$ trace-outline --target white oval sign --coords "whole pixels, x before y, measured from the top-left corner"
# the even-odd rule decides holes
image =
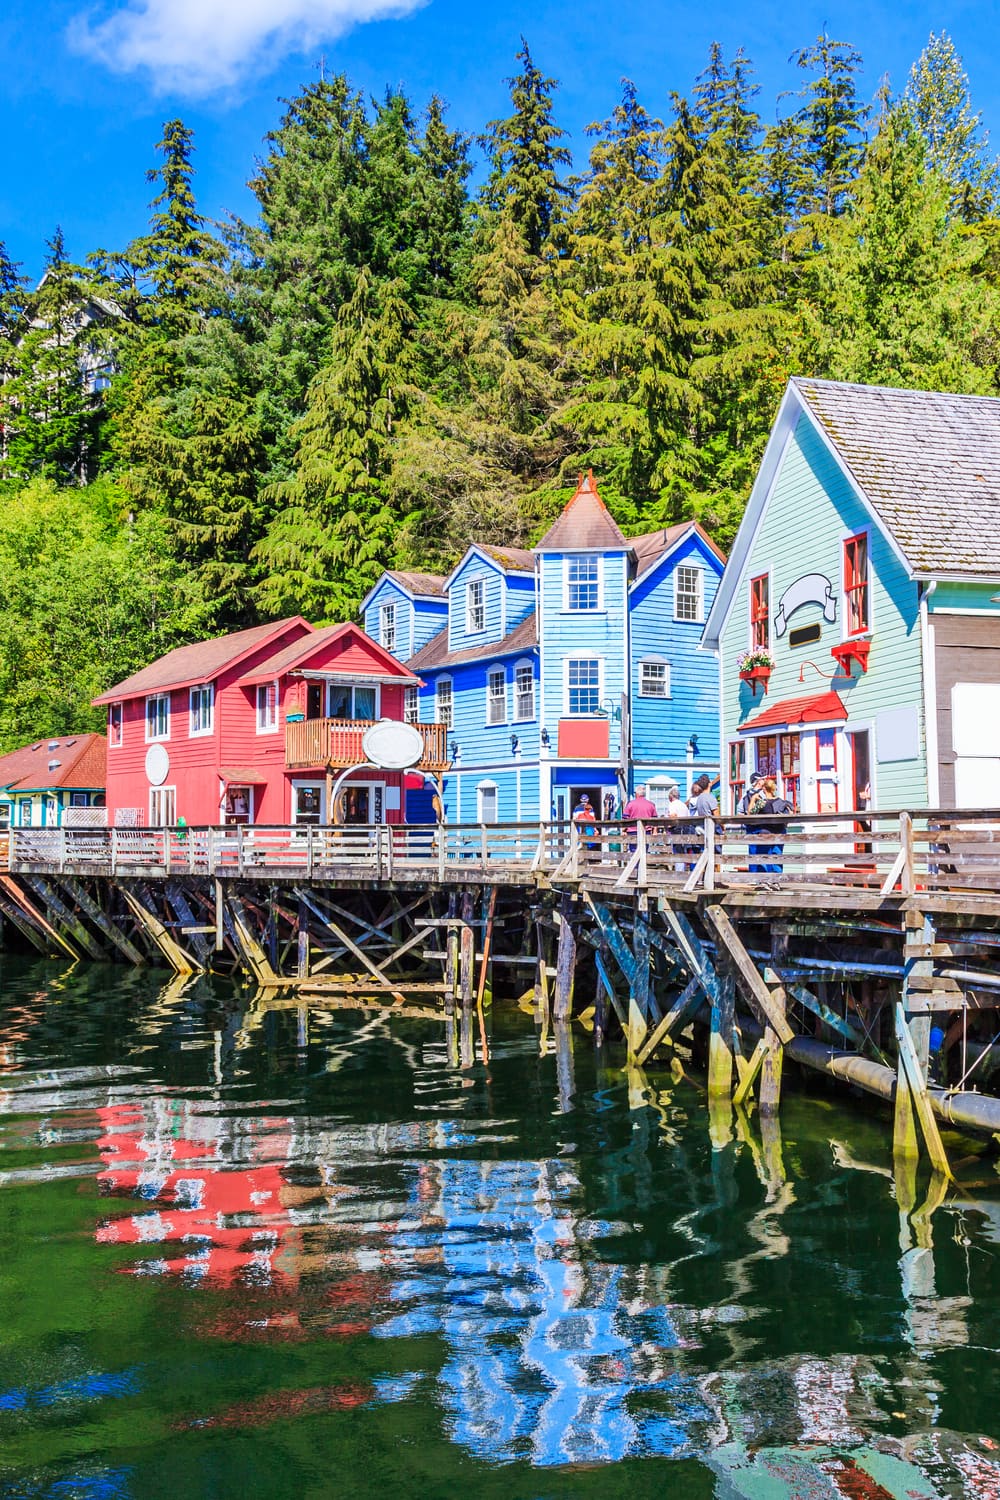
[[[148,748],[145,759],[145,768],[147,779],[152,786],[160,786],[164,783],[169,772],[169,757],[165,745],[156,742]]]
[[[365,731],[362,742],[363,751],[368,761],[373,765],[385,770],[405,770],[417,765],[424,755],[424,743],[423,736],[418,726],[388,719],[382,719]]]

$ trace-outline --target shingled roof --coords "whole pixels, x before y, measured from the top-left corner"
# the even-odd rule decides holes
[[[342,641],[346,652],[352,643],[363,648],[373,660],[372,666],[358,674],[352,669],[341,669],[344,677],[360,675],[375,681],[385,680],[406,683],[415,681],[414,674],[356,625],[350,622],[318,628],[281,648],[273,655],[257,663],[240,681],[247,685],[268,681],[297,670],[306,671],[310,662],[333,644]],[[334,655],[323,670],[331,673],[338,672],[337,659]],[[380,673],[374,659],[382,660],[383,669]]]
[[[697,533],[710,549],[725,563],[725,555],[699,523],[694,521],[687,521],[668,528],[664,528],[630,538],[630,544],[636,560],[636,578],[640,577],[677,544],[690,531]]]
[[[538,644],[536,613],[533,611],[500,641],[453,651],[448,651],[448,630],[447,625],[434,636],[407,662],[407,666],[416,673],[430,668],[446,668],[481,659],[490,659],[530,649]]]
[[[15,791],[66,788],[97,790],[106,786],[107,737],[94,733],[40,739],[0,757],[0,788]]]
[[[877,387],[795,377],[793,386],[916,573],[955,575],[1000,574],[1000,398]]]
[[[423,572],[396,570],[389,569],[386,574],[411,594],[424,597],[444,597],[446,593],[444,577]]]
[[[93,704],[99,705],[130,697],[212,681],[223,670],[236,664],[256,649],[269,643],[273,639],[276,643],[292,626],[301,625],[306,632],[312,633],[314,628],[299,615],[264,625],[176,648],[94,699]]]
[[[577,489],[559,517],[537,545],[536,551],[627,549],[629,545],[619,527],[599,496],[593,472],[580,476]]]

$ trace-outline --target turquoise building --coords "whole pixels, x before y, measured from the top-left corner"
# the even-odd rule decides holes
[[[639,782],[665,807],[669,784],[686,789],[702,770],[716,775],[719,765],[717,678],[713,658],[699,649],[702,631],[725,561],[698,523],[691,522],[626,539],[601,500],[592,475],[585,476],[557,521],[533,550],[473,543],[448,578],[388,572],[363,601],[364,628],[419,675],[423,685],[409,693],[406,712],[412,722],[447,724],[451,765],[443,788],[448,821],[536,821],[541,818],[567,818],[584,790],[599,813],[611,816]],[[430,816],[430,789],[410,794],[406,815],[412,822]]]
[[[704,645],[716,653],[723,742],[723,808],[734,811],[752,770],[774,774],[797,809],[808,813],[929,806],[999,806],[1000,794],[1000,401],[991,398],[912,391],[797,378],[790,380],[705,630]]]

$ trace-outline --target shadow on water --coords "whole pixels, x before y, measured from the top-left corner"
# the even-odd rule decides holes
[[[4,963],[0,970],[0,1494],[25,1497],[396,1495],[761,1497],[934,1497],[1000,1494],[1000,1179],[986,1148],[972,1150],[957,1187],[893,1167],[885,1119],[850,1100],[787,1094],[780,1123],[707,1103],[697,1081],[619,1066],[577,1029],[541,1036],[522,1012],[497,1007],[486,1029],[263,1001],[206,978],[170,983],[139,971]]]

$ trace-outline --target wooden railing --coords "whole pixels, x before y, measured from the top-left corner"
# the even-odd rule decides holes
[[[345,769],[363,764],[365,759],[362,743],[364,733],[376,721],[352,721],[328,718],[317,718],[286,723],[286,763],[289,769],[311,769],[322,768]],[[419,764],[419,769],[432,771],[447,769],[447,726],[439,723],[418,724],[424,739],[424,755]]]
[[[918,811],[754,819],[750,827],[738,819],[653,820],[631,824],[620,822],[405,825],[285,826],[12,829],[0,837],[0,866],[16,873],[75,872],[117,875],[179,873],[257,876],[269,872],[331,878],[354,874],[364,878],[466,879],[482,872],[529,885],[538,875],[555,884],[585,881],[597,889],[676,888],[690,892],[752,892],[777,887],[819,891],[852,890],[879,896],[953,893],[1000,895],[1000,811]]]

